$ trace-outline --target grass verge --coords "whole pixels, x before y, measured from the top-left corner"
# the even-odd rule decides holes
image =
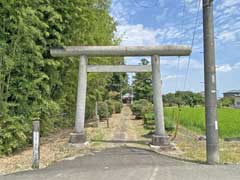
[[[217,110],[218,120],[219,130],[219,134],[220,138],[229,138],[240,137],[240,111],[239,109],[227,108],[221,108]],[[203,107],[189,108],[191,107],[183,107],[182,106],[181,111],[179,116],[180,124],[187,128],[199,133],[205,134],[205,111]],[[176,117],[177,115],[178,108],[174,107],[175,108],[165,108],[165,117],[167,118],[176,119],[179,117]]]

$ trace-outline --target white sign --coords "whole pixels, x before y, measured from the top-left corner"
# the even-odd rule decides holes
[[[39,147],[39,132],[34,131],[33,134],[33,146],[34,150],[33,148],[35,154],[38,156],[39,151],[38,153]]]
[[[215,130],[218,130],[218,121],[215,121]]]

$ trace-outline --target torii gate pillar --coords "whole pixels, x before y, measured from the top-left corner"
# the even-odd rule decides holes
[[[161,76],[160,69],[160,57],[157,55],[155,55],[151,57],[152,70],[152,74],[153,94],[154,107],[155,121],[155,133],[152,137],[152,145],[159,146],[169,146],[169,140],[168,136],[165,135],[164,114],[163,109],[162,90]]]
[[[77,99],[76,108],[75,126],[75,130],[74,132],[70,134],[70,138],[69,142],[73,144],[82,143],[86,142],[86,135],[84,130],[85,114],[86,103],[87,79],[87,65],[88,59],[87,61],[87,56],[81,55],[83,56],[80,56],[79,66],[78,81]]]

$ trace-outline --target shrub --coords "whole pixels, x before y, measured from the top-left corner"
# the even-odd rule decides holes
[[[137,103],[135,103],[131,105],[131,108],[134,116],[135,114],[136,118],[137,119],[141,118],[141,113],[142,105]]]
[[[98,114],[100,118],[100,119],[107,118],[108,118],[110,114],[109,111],[108,104],[105,102],[98,102]]]
[[[122,103],[116,100],[107,100],[106,102],[108,105],[109,110],[110,114],[116,113],[120,113],[122,108]]]
[[[176,122],[175,124],[174,119],[166,117],[165,118],[164,120],[165,124],[165,128],[167,131],[171,131],[175,130],[176,126]]]
[[[230,97],[225,97],[221,98],[218,102],[218,106],[221,107],[221,106],[224,107],[232,107],[234,104],[234,98]]]
[[[122,105],[122,103],[118,101],[115,101],[114,104],[115,109],[115,113],[121,113]]]
[[[24,118],[23,116],[19,116],[19,117],[10,118],[8,117],[4,117],[4,124],[0,124],[0,156],[4,154],[9,154],[13,152],[16,149],[24,147],[25,145],[29,143],[29,138],[27,137],[31,137],[31,122],[26,123]]]
[[[148,113],[153,112],[153,104],[149,102],[147,104],[143,106],[141,112],[141,116],[144,117],[144,115]]]
[[[106,100],[105,102],[107,103],[107,107],[110,115],[112,115],[114,113],[115,109],[114,104],[112,100]]]
[[[152,112],[144,114],[144,127],[148,129],[154,129],[154,114],[155,113]]]
[[[110,91],[109,94],[109,98],[115,100],[121,99],[120,98],[120,93],[116,91]]]
[[[150,102],[144,99],[136,101],[135,100],[134,104],[132,104],[131,108],[133,113],[136,117],[137,119],[142,118],[144,118],[144,114],[149,113],[147,112],[152,112],[153,110],[153,104]]]
[[[144,127],[148,129],[154,129],[155,121],[154,123],[155,116],[153,112],[148,112],[150,113],[146,113],[144,116]],[[165,123],[165,129],[168,131],[173,131],[175,129],[176,125],[173,119],[168,117],[165,117],[164,121]]]

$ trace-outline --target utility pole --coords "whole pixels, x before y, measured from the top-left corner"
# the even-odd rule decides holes
[[[206,144],[207,156],[207,164],[215,164],[219,162],[218,138],[218,127],[217,112],[216,79],[215,55],[214,37],[213,8],[213,0],[203,0],[203,21],[204,43],[204,68],[205,90],[205,107],[206,129],[206,134],[207,140]]]

